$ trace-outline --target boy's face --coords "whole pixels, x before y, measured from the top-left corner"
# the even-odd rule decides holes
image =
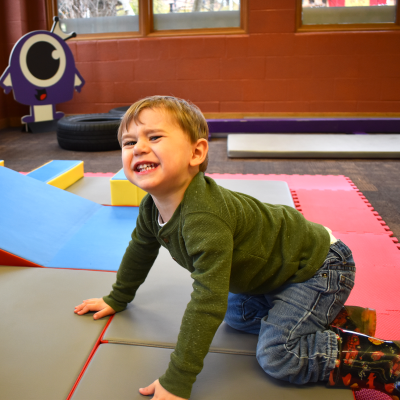
[[[163,196],[178,190],[183,187],[192,176],[190,162],[193,152],[193,146],[188,136],[164,109],[144,109],[140,114],[137,122],[133,121],[122,136],[122,159],[124,172],[128,180],[137,186],[155,196]]]

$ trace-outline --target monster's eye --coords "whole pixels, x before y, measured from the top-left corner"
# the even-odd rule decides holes
[[[48,87],[53,85],[60,80],[64,73],[66,64],[66,58],[64,50],[62,46],[56,38],[46,34],[37,34],[29,38],[22,47],[20,55],[20,64],[22,72],[28,81],[37,86],[42,87]]]

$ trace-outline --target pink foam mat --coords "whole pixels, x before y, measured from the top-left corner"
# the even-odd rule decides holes
[[[111,172],[103,173],[98,173],[86,172],[85,174],[84,172],[84,177],[113,177],[116,173]]]
[[[353,254],[356,264],[365,266],[365,268],[373,267],[382,268],[391,267],[395,266],[400,269],[400,252],[395,242],[397,239],[384,235],[378,235],[367,233],[354,233],[333,231],[333,235],[337,238],[341,240],[352,249]]]
[[[387,310],[389,311],[382,313],[377,311],[377,322],[376,337],[381,338],[387,340],[400,340],[400,311],[397,310],[393,311]]]
[[[355,399],[358,400],[392,400],[392,398],[388,395],[381,392],[379,392],[375,390],[366,389],[362,389],[362,390],[355,392],[354,393]]]
[[[275,174],[230,174],[205,174],[214,179],[234,179],[257,180],[275,180],[287,182],[291,190],[303,189],[314,190],[323,190],[327,189],[332,190],[352,191],[357,189],[350,179],[342,175],[297,175]]]
[[[391,231],[387,229],[386,225],[383,226],[371,213],[370,211],[360,208],[348,208],[345,213],[343,208],[338,208],[333,205],[319,203],[317,198],[313,204],[309,203],[305,204],[299,195],[301,207],[297,209],[303,212],[304,216],[309,220],[326,226],[332,230],[347,233],[368,233],[379,234],[388,236],[393,235]]]
[[[294,197],[296,201],[296,208],[303,213],[306,218],[314,222],[327,226],[333,230],[343,232],[370,233],[392,236],[390,229],[378,214],[374,210],[366,198],[359,191],[344,191],[338,190],[334,191],[328,190],[318,190],[296,189]]]

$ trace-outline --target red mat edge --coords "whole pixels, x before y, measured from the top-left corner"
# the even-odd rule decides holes
[[[298,210],[303,215],[304,215],[302,211],[301,205],[299,199],[295,190],[290,190],[292,197],[296,210]]]
[[[92,359],[101,343],[103,335],[114,317],[114,313],[109,319],[107,323],[103,329],[94,346],[79,375],[68,396],[66,400],[70,400],[70,399],[74,393],[74,392],[85,372]]]
[[[20,257],[14,254],[8,252],[4,250],[0,249],[0,264],[3,265],[11,266],[24,267],[31,267],[46,268],[42,265],[40,265],[23,258]]]

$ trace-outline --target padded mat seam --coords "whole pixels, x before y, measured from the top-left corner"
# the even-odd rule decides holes
[[[168,344],[162,345],[149,343],[137,342],[125,341],[113,340],[109,340],[103,341],[102,339],[101,344],[113,344],[128,345],[142,347],[160,348],[169,349],[175,349],[175,346],[169,345]],[[256,355],[256,351],[252,352],[248,351],[237,351],[221,349],[216,349],[210,348],[209,353],[225,354],[229,354],[244,355],[252,356]]]
[[[96,341],[94,346],[77,378],[66,400],[70,400],[70,399],[74,393],[75,390],[83,376],[85,372],[96,352],[102,342],[102,338],[106,330],[114,317],[115,314],[110,317]]]

